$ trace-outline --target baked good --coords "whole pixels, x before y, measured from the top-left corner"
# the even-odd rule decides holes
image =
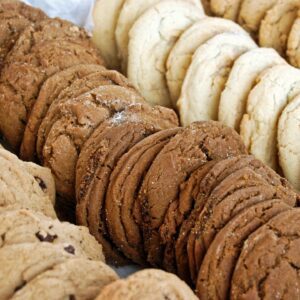
[[[174,112],[166,108],[160,107],[156,107],[152,108],[145,104],[136,104],[128,107],[125,111],[116,114],[110,119],[102,123],[94,132],[85,144],[81,152],[77,166],[76,182],[77,202],[77,221],[81,224],[89,226],[90,231],[103,246],[105,255],[108,261],[114,264],[118,264],[123,262],[122,257],[112,243],[107,232],[106,219],[110,217],[105,215],[105,198],[108,181],[112,171],[121,157],[125,153],[136,144],[147,136],[161,130],[171,128],[177,126],[177,118]]]
[[[167,58],[178,37],[190,26],[196,21],[200,19],[204,16],[203,9],[199,7],[183,1],[162,1],[151,8],[137,20],[131,29],[129,35],[128,58],[128,67],[127,74],[129,79],[145,98],[145,100],[153,105],[171,106],[172,105],[165,77]]]
[[[1,240],[0,248],[17,244],[32,243],[49,243],[53,245],[66,244],[72,245],[76,254],[92,260],[96,260],[105,262],[101,246],[89,232],[87,228],[78,226],[65,222],[61,222],[56,219],[54,220],[47,217],[40,213],[22,209],[16,210],[10,210],[2,209],[0,212],[0,230],[1,236],[6,237]]]
[[[299,1],[295,0],[278,0],[276,4],[272,8],[268,10],[264,18],[261,23],[259,33],[259,44],[263,47],[271,47],[277,50],[282,57],[286,54],[288,37],[294,22],[297,18],[298,11],[300,7]]]
[[[140,271],[130,276],[126,279],[116,281],[105,287],[96,300],[102,300],[109,299],[113,300],[122,299],[129,299],[134,300],[143,299],[147,300],[154,299],[163,299],[186,300],[196,300],[197,298],[189,287],[182,281],[174,275],[160,270],[149,269],[147,270]]]
[[[79,79],[87,77],[90,74],[94,74],[100,72],[104,70],[104,66],[93,64],[87,65],[76,65],[60,72],[59,72],[48,78],[42,86],[38,96],[33,106],[28,119],[22,140],[22,143],[20,149],[20,157],[24,160],[32,161],[37,159],[36,156],[36,142],[37,138],[38,130],[47,112],[53,101],[55,101],[67,87],[72,86],[73,82]]]
[[[160,227],[164,222],[164,218],[169,207],[176,198],[180,186],[192,172],[209,160],[234,156],[245,153],[245,148],[238,135],[232,130],[216,122],[196,122],[191,125],[180,132],[173,138],[169,142],[158,155],[152,164],[146,175],[140,190],[140,194],[138,199],[142,212],[143,220],[142,225],[144,236],[145,249],[147,254],[148,261],[153,265],[161,265],[162,255],[161,239],[158,231]]]
[[[300,59],[299,36],[298,36],[300,25],[300,11],[298,11],[298,15],[290,31],[287,43],[287,55],[290,63],[296,67],[300,67]]]
[[[290,210],[292,209],[280,200],[276,200],[274,199],[257,204],[245,209],[235,217],[223,228],[219,232],[208,249],[200,270],[198,276],[196,289],[198,296],[205,300],[212,299],[227,299],[230,293],[232,275],[237,261],[239,257],[243,243],[248,237],[251,234],[274,217],[282,212]]]
[[[284,175],[299,192],[300,188],[300,163],[299,142],[298,138],[299,134],[299,126],[300,98],[298,95],[291,103],[286,106],[281,115],[279,119],[277,136],[279,156],[279,163]]]
[[[48,17],[40,10],[36,8],[27,5],[21,2],[17,1],[1,1],[0,4],[0,71],[7,55],[14,45],[19,36],[26,27]]]
[[[179,98],[183,81],[186,75],[187,70],[191,63],[193,55],[197,49],[200,46],[216,35],[225,32],[237,32],[241,33],[245,32],[239,25],[229,20],[218,18],[206,17],[197,22],[189,28],[181,35],[168,56],[166,77],[171,99],[174,107],[176,107],[177,101]]]
[[[161,131],[146,138],[130,149],[118,162],[111,175],[106,195],[106,212],[111,217],[107,219],[107,225],[111,238],[115,244],[119,246],[124,254],[133,261],[140,264],[146,264],[145,257],[143,250],[143,241],[141,231],[132,215],[140,186],[150,166],[155,158],[172,137],[176,135],[181,129],[177,128],[172,128]],[[141,216],[137,217],[140,221]]]
[[[198,48],[194,55],[183,84],[181,94],[177,104],[179,109],[181,122],[183,126],[188,125],[195,121],[206,120],[217,120],[218,114],[218,108],[220,97],[224,87],[234,60],[244,53],[257,47],[251,38],[245,34],[231,33],[222,33],[217,35]]]
[[[299,234],[299,209],[295,209],[281,213],[272,219],[266,224],[253,233],[243,244],[242,250],[236,265],[233,275],[230,296],[231,299],[252,298],[260,299],[267,298],[273,298],[275,294],[277,298],[288,299],[294,299],[299,297],[299,282],[297,268],[298,264]]]
[[[213,13],[218,16],[235,21],[237,20],[241,5],[243,1],[244,0],[210,0],[210,6]]]
[[[281,58],[275,50],[266,48],[258,48],[249,51],[239,57],[234,63],[223,91],[220,99],[218,115],[218,120],[224,124],[235,129],[239,132],[241,120],[246,110],[248,96],[255,83],[258,76],[266,69],[279,64],[286,64],[285,60]]]
[[[299,70],[288,65],[278,65],[265,71],[258,79],[256,85],[252,90],[248,97],[246,113],[243,117],[240,127],[241,136],[251,154],[255,155],[259,159],[269,166],[274,169],[278,169],[277,144],[277,125],[280,114],[289,101],[291,101],[300,91],[300,74]]]
[[[124,0],[97,0],[94,7],[93,12],[94,29],[93,32],[93,40],[99,49],[103,58],[104,58],[106,64],[109,68],[118,70],[120,66],[120,62],[119,62],[116,42],[115,37],[115,32],[118,19]]]

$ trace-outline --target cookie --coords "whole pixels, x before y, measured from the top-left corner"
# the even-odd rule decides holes
[[[38,275],[54,267],[55,266],[75,257],[72,250],[75,250],[69,245],[56,245],[56,246],[46,243],[41,244],[21,244],[0,248],[0,260],[1,264],[0,275],[0,281],[1,285],[0,294],[0,299],[11,299],[14,293],[16,292]]]
[[[220,33],[198,48],[193,57],[192,62],[189,67],[183,83],[181,94],[177,104],[180,114],[181,123],[184,126],[188,125],[195,121],[208,120],[217,120],[218,116],[218,107],[221,94],[224,88],[233,62],[242,54],[257,47],[251,38],[245,34],[231,33]],[[201,100],[198,99],[201,94]]]
[[[40,10],[36,8],[27,5],[21,2],[17,1],[1,1],[0,4],[0,71],[4,63],[6,57],[9,52],[13,47],[19,36],[27,26],[35,23],[47,18],[47,16]]]
[[[243,0],[210,0],[210,8],[214,15],[218,16],[235,21],[237,20],[238,16]]]
[[[197,49],[200,46],[216,35],[225,32],[234,32],[241,33],[246,32],[241,27],[232,21],[218,18],[214,18],[206,17],[197,22],[189,28],[181,35],[168,56],[166,77],[171,99],[175,108],[180,95],[182,84],[186,75],[187,70],[191,63],[193,55]]]
[[[299,118],[300,106],[300,98],[298,95],[291,103],[286,106],[279,119],[278,128],[278,132],[277,136],[279,155],[279,163],[284,175],[294,187],[296,189],[300,192],[300,164],[299,141],[297,138],[299,135],[299,126],[300,122]]]
[[[104,58],[106,64],[110,69],[114,69],[118,70],[120,66],[120,62],[119,62],[116,42],[115,37],[115,32],[118,18],[122,7],[125,0],[114,0],[108,1],[104,0],[100,0],[95,3],[93,11],[93,20],[94,24],[93,37],[92,39],[99,49],[103,58]]]
[[[142,299],[149,300],[154,298],[157,299],[196,300],[197,298],[190,288],[182,281],[174,275],[160,270],[149,269],[147,270],[140,271],[128,277],[127,279],[119,280],[105,287],[96,300],[100,300],[109,299],[113,300],[122,299],[128,299],[135,300]]]
[[[259,44],[263,47],[268,47],[276,49],[280,55],[285,56],[287,48],[287,42],[290,32],[295,20],[297,19],[297,16],[300,5],[299,1],[293,0],[280,0],[269,10],[268,10],[264,18],[261,23],[259,33]]]
[[[203,9],[199,7],[186,2],[173,0],[174,1],[163,1],[157,4],[145,12],[135,23],[131,29],[129,34],[128,57],[128,67],[127,74],[129,79],[151,105],[173,106],[169,94],[165,77],[167,58],[178,37],[190,26],[196,21],[200,20],[204,16]]]
[[[260,0],[259,2],[255,0],[243,0],[241,4],[238,20],[238,23],[249,32],[250,32],[252,36],[256,38],[258,33],[261,22],[265,16],[268,10],[272,8],[278,1],[279,0]]]
[[[75,168],[82,146],[96,128],[105,120],[114,114],[123,110],[129,105],[135,103],[142,103],[143,99],[137,92],[121,86],[105,85],[107,86],[101,86],[77,98],[71,98],[58,105],[52,110],[50,109],[44,121],[50,128],[44,143],[42,156],[43,165],[49,167],[52,171],[54,175],[58,194],[64,198],[74,202]],[[50,122],[51,126],[46,121],[55,117],[55,121]],[[43,130],[43,122],[39,131]]]
[[[179,191],[179,187],[191,173],[206,162],[215,159],[238,155],[245,153],[245,148],[238,135],[232,130],[216,122],[198,122],[191,125],[180,132],[166,145],[156,158],[152,164],[146,175],[140,190],[138,201],[141,206],[143,218],[144,243],[148,261],[153,265],[160,265],[161,255],[160,239],[158,230],[164,222],[164,218],[170,205],[175,201]]]
[[[81,166],[81,170],[76,174],[77,188],[77,221],[81,224],[89,226],[90,231],[103,246],[105,255],[108,261],[114,264],[122,263],[122,258],[111,242],[107,230],[105,222],[110,217],[105,215],[105,196],[108,182],[112,171],[121,157],[125,153],[136,144],[147,136],[164,129],[172,128],[177,126],[177,117],[173,111],[162,107],[153,107],[143,104],[130,105],[127,110],[116,114],[110,119],[102,123],[94,132],[85,144],[80,155],[77,166]],[[88,156],[86,165],[81,163],[80,159],[82,155],[84,162]],[[84,175],[82,178],[80,174]]]
[[[46,299],[50,300],[65,299],[94,299],[103,289],[107,285],[117,280],[118,278],[117,274],[108,266],[101,262],[90,261],[86,259],[78,258],[74,258],[57,265],[37,276],[16,292],[14,294],[11,299],[17,300],[32,299]]]
[[[295,299],[299,297],[298,260],[300,218],[298,208],[293,210],[281,213],[256,231],[244,242],[241,252],[232,277],[230,299],[253,298],[260,299],[267,298],[271,299],[276,297],[282,299]]]
[[[16,163],[11,160],[4,157],[5,156],[0,156],[0,165],[2,170],[0,180],[0,208],[25,208],[40,212],[52,218],[56,218],[56,215],[53,206],[49,197],[42,189],[37,180],[23,168],[20,164]],[[6,150],[0,150],[1,152]]]
[[[300,26],[300,12],[298,12],[298,15],[290,31],[287,42],[287,54],[289,61],[293,66],[298,67],[300,66],[300,53],[299,44],[300,44],[298,35]]]
[[[104,70],[104,67],[99,65],[87,65],[78,65],[74,66],[62,71],[55,74],[46,80],[42,86],[38,96],[33,106],[28,119],[22,140],[22,143],[20,149],[20,157],[24,160],[31,161],[36,160],[36,155],[35,151],[36,145],[36,141],[39,127],[49,108],[51,104],[55,99],[59,97],[60,93],[68,87],[73,85],[71,84],[78,79],[83,78],[91,74],[99,72]]]
[[[106,212],[111,217],[107,219],[107,226],[111,237],[115,244],[119,246],[124,254],[133,261],[140,264],[145,264],[145,255],[143,252],[143,243],[140,230],[135,221],[132,214],[139,188],[147,171],[155,158],[172,137],[180,131],[178,127],[161,131],[146,138],[130,149],[118,162],[111,175],[106,195]]]
[[[223,91],[220,99],[218,115],[218,120],[224,124],[235,129],[235,130],[239,132],[241,120],[246,110],[247,100],[249,94],[254,85],[257,78],[264,70],[279,64],[285,64],[285,60],[282,59],[275,50],[266,48],[258,48],[249,51],[239,57],[234,63]]]
[[[231,220],[217,235],[210,246],[203,261],[198,277],[196,290],[201,299],[228,299],[230,293],[231,279],[235,266],[240,254],[242,244],[248,237],[251,234],[274,217],[284,211],[291,210],[291,208],[280,200],[269,200],[252,206],[244,210]]]
[[[300,74],[299,70],[294,68],[289,65],[279,65],[267,70],[258,78],[256,86],[252,90],[248,98],[246,112],[243,117],[240,127],[241,136],[251,154],[255,155],[259,159],[272,168],[276,170],[278,167],[277,144],[277,125],[280,114],[289,101],[291,101],[300,91]]]
[[[32,243],[49,243],[53,245],[68,244],[73,246],[76,254],[92,260],[97,260],[105,262],[101,246],[89,233],[88,229],[85,227],[76,226],[69,223],[51,219],[39,213],[28,210],[0,210],[0,231],[3,238],[0,241],[0,248],[17,244]]]

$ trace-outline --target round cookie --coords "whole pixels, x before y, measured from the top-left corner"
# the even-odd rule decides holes
[[[36,8],[27,5],[21,2],[17,1],[13,2],[9,1],[1,1],[0,4],[0,72],[6,57],[9,52],[13,47],[19,36],[26,27],[48,17],[40,10]]]
[[[246,113],[243,117],[240,127],[241,136],[251,154],[255,155],[259,159],[272,168],[276,170],[278,166],[277,147],[277,125],[280,114],[284,108],[296,95],[300,93],[300,71],[288,65],[279,65],[265,71],[258,79],[256,85],[252,90],[248,98]]]
[[[297,96],[291,103],[286,106],[279,119],[278,128],[278,132],[277,136],[279,155],[279,162],[280,166],[283,171],[284,175],[299,192],[300,190],[300,151],[299,153],[300,146],[298,138],[299,134],[300,118],[300,96]]]
[[[217,235],[210,246],[207,252],[198,275],[196,290],[198,295],[204,300],[213,299],[228,299],[230,292],[232,274],[240,253],[242,244],[248,237],[251,234],[274,217],[284,211],[291,210],[291,208],[280,200],[269,200],[252,206],[244,210],[231,220]]]
[[[246,110],[248,96],[255,83],[258,76],[266,69],[279,64],[286,64],[285,60],[281,58],[275,50],[266,48],[258,48],[249,51],[239,57],[234,63],[223,91],[220,99],[218,115],[218,120],[224,124],[235,129],[235,130],[239,132],[241,120]]]
[[[119,15],[123,5],[124,0],[98,0],[95,4],[93,11],[94,30],[93,31],[93,40],[99,49],[101,54],[105,61],[107,66],[112,69],[119,69],[120,65],[115,37],[115,32]]]
[[[218,18],[206,17],[197,22],[189,28],[181,35],[168,56],[166,77],[171,99],[174,107],[176,107],[177,101],[179,98],[182,86],[187,70],[191,63],[193,55],[197,49],[200,46],[216,35],[225,32],[246,33],[239,25],[229,20]]]
[[[296,20],[294,22],[290,31],[287,43],[287,54],[289,61],[292,65],[296,67],[300,67],[300,49],[299,44],[300,46],[299,33],[298,35],[300,28],[300,11],[298,11],[298,15]]]
[[[75,194],[75,173],[76,165],[82,146],[96,128],[105,120],[116,113],[122,111],[129,105],[135,103],[142,103],[143,99],[136,91],[120,86],[107,85],[101,86],[91,91],[76,98],[71,98],[59,104],[52,110],[50,109],[44,121],[49,128],[44,144],[42,157],[43,165],[49,167],[54,175],[58,194],[64,198],[73,201]],[[51,117],[55,118],[55,121],[47,122]],[[41,126],[39,132],[43,130],[43,126]]]
[[[223,126],[216,122],[198,122],[191,125],[180,132],[166,145],[156,158],[152,164],[146,175],[140,190],[138,201],[142,210],[143,219],[142,226],[144,234],[144,244],[148,261],[154,265],[160,265],[162,257],[161,252],[161,240],[158,230],[163,223],[169,206],[175,201],[179,191],[179,187],[191,173],[206,162],[215,159],[239,155],[245,153],[245,148],[237,133],[231,129]]]
[[[235,21],[237,20],[238,16],[243,0],[210,0],[210,4],[211,10],[214,15],[218,16]]]
[[[68,299],[94,299],[103,289],[107,285],[117,280],[118,278],[117,274],[107,265],[103,263],[80,258],[74,258],[57,265],[37,276],[16,292],[14,294],[11,299],[17,300],[34,299],[45,299],[49,300]]]
[[[157,4],[148,10],[136,21],[129,34],[128,57],[128,78],[141,93],[149,103],[165,106],[170,106],[172,105],[165,77],[166,67],[166,63],[168,56],[178,37],[190,26],[196,21],[202,18],[204,14],[202,7],[196,6],[184,1],[172,0],[174,1],[163,1]]]
[[[21,244],[0,248],[0,261],[1,265],[0,272],[0,286],[1,284],[0,295],[0,299],[11,299],[14,293],[37,276],[42,273],[67,260],[69,260],[75,257],[73,253],[74,248],[69,245],[53,245],[46,243],[40,244]]]
[[[220,97],[224,87],[234,60],[244,53],[257,47],[253,41],[248,35],[235,33],[222,33],[217,35],[201,46],[197,50],[193,57],[192,62],[188,70],[183,83],[181,94],[177,104],[179,109],[181,122],[183,126],[188,125],[195,121],[206,120],[217,120],[218,114],[218,108]]]
[[[278,1],[279,0],[259,0],[261,1],[253,0],[243,0],[241,6],[238,19],[238,23],[249,32],[256,38],[260,27],[261,22],[265,16],[268,10],[272,8]]]
[[[13,162],[12,160],[8,159],[3,156],[0,156],[1,175],[0,178],[0,208],[13,208],[17,209],[24,208],[29,209],[40,212],[52,218],[56,218],[56,216],[53,205],[49,197],[42,189],[39,184],[39,182],[18,163]],[[1,152],[6,150],[0,150]]]
[[[111,237],[115,244],[119,246],[124,254],[133,261],[140,264],[145,264],[145,255],[143,252],[143,243],[140,230],[136,223],[132,213],[138,192],[140,186],[146,173],[154,159],[173,136],[177,134],[181,129],[175,128],[161,131],[146,138],[130,149],[118,162],[111,175],[106,195],[106,212],[111,217],[107,219],[107,226]]]
[[[68,244],[73,246],[76,254],[92,260],[97,260],[105,262],[101,245],[90,234],[87,228],[78,226],[65,222],[61,222],[56,219],[54,220],[47,217],[42,214],[28,210],[4,210],[0,210],[0,233],[4,238],[0,240],[0,248],[17,244],[32,243],[51,243],[52,245],[63,244]]]
[[[243,247],[234,271],[231,283],[230,299],[234,300],[243,298],[268,299],[297,299],[299,296],[299,282],[298,267],[299,263],[298,252],[300,242],[299,233],[300,226],[299,209],[294,209],[289,211],[281,213],[256,231],[244,242]]]
[[[45,117],[48,110],[52,102],[59,97],[60,93],[68,87],[73,85],[71,84],[78,79],[84,78],[90,74],[96,73],[105,70],[103,66],[97,65],[77,65],[57,73],[52,76],[45,81],[33,106],[28,119],[22,140],[22,143],[20,149],[20,157],[24,160],[31,161],[36,159],[36,154],[35,152],[38,130],[44,117]]]
[[[190,300],[196,300],[197,298],[191,289],[182,281],[174,275],[160,270],[149,269],[147,270],[140,271],[128,277],[127,279],[119,280],[105,287],[96,300],[101,300],[112,299],[110,300],[125,299],[137,300],[141,299],[146,300],[158,299]]]
[[[285,56],[287,48],[287,41],[292,27],[294,22],[297,18],[298,11],[300,7],[299,1],[295,0],[280,0],[269,10],[268,10],[264,18],[261,23],[259,33],[259,42],[260,46],[265,47],[275,48],[280,55]]]
[[[102,123],[94,132],[85,144],[80,155],[77,168],[82,169],[76,174],[77,204],[77,220],[79,224],[88,225],[90,231],[103,246],[105,255],[108,261],[114,264],[118,264],[123,262],[122,256],[118,250],[113,245],[107,231],[106,220],[110,217],[106,215],[105,206],[105,196],[110,176],[119,159],[136,144],[147,136],[159,131],[177,126],[177,118],[175,113],[171,110],[158,106],[153,108],[144,104],[136,104],[128,107],[125,111],[116,114],[110,119]]]

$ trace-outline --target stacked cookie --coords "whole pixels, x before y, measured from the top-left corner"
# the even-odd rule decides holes
[[[210,9],[214,15],[226,18],[237,22],[251,34],[256,39],[257,39],[261,47],[270,47],[276,49],[282,56],[286,57],[293,66],[300,67],[299,29],[300,23],[300,2],[296,0],[265,0],[258,4],[256,0],[235,0],[231,1],[223,0],[210,0]]]

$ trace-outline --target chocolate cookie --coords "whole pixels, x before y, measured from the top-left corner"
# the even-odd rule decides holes
[[[79,167],[79,171],[76,175],[77,187],[77,217],[79,224],[88,225],[91,232],[103,246],[105,255],[110,262],[116,264],[122,263],[121,255],[111,243],[107,230],[105,222],[110,217],[105,215],[105,196],[110,176],[119,159],[136,144],[146,137],[158,131],[178,126],[178,120],[174,111],[159,106],[152,108],[148,105],[144,104],[136,104],[128,107],[125,111],[116,114],[110,119],[102,123],[94,132],[84,146],[80,155],[78,163]]]
[[[0,4],[0,72],[7,55],[14,45],[19,36],[27,26],[31,25],[48,17],[41,11],[42,10],[27,5],[22,2],[17,1],[13,2],[5,1],[1,1]]]
[[[35,27],[31,26],[22,33],[6,60],[0,79],[0,104],[2,108],[0,112],[0,130],[11,145],[16,150],[19,148],[30,111],[38,96],[40,88],[47,78],[57,72],[77,64],[101,64],[101,60],[96,49],[91,46],[89,47],[90,42],[86,37],[82,38],[81,30],[77,27],[68,23],[68,30],[61,29],[55,20],[46,25],[39,33],[34,30]],[[70,33],[70,39],[67,37]]]
[[[60,93],[68,87],[73,85],[71,84],[78,79],[84,78],[90,74],[96,73],[100,72],[104,70],[103,66],[93,64],[89,65],[82,64],[84,65],[77,65],[57,73],[52,76],[45,81],[33,106],[28,119],[24,133],[20,150],[20,157],[24,160],[32,161],[36,159],[36,141],[39,127],[49,108],[52,102],[59,97]]]
[[[219,123],[211,121],[212,122],[197,122],[186,128],[175,136],[164,148],[158,155],[148,171],[140,190],[139,201],[142,209],[143,219],[143,226],[145,246],[145,250],[148,256],[148,261],[153,265],[161,265],[162,252],[161,239],[158,232],[159,228],[164,222],[164,218],[167,212],[168,208],[177,198],[180,186],[192,172],[209,160],[234,156],[246,153],[245,147],[237,133],[231,129],[223,126]]]
[[[299,254],[300,238],[299,234],[300,230],[300,209],[294,209],[289,211],[281,213],[256,231],[244,242],[243,247],[234,271],[231,283],[231,287],[230,298],[234,300],[243,298],[260,299],[296,299],[300,297],[299,288]]]
[[[43,148],[43,165],[49,167],[54,175],[56,183],[57,193],[64,198],[73,201],[75,194],[75,171],[76,165],[82,146],[96,128],[100,124],[114,114],[123,110],[130,104],[144,102],[143,98],[134,90],[119,86],[109,85],[105,85],[92,90],[91,91],[76,98],[71,98],[59,104],[50,111],[45,119],[50,120],[47,124],[52,123],[51,129],[44,131],[47,136]],[[45,128],[41,126],[42,131]]]
[[[204,259],[198,276],[196,289],[197,293],[201,299],[228,299],[230,296],[231,278],[243,244],[250,234],[266,223],[275,216],[284,211],[291,210],[291,207],[286,204],[281,200],[268,200],[245,209],[231,220],[216,236],[209,248]]]
[[[158,154],[174,135],[176,135],[181,129],[175,128],[161,131],[146,138],[130,149],[119,161],[117,165],[114,169],[111,175],[106,195],[106,212],[111,217],[107,219],[107,225],[111,238],[116,245],[121,248],[123,253],[129,258],[135,262],[141,264],[145,264],[145,256],[143,252],[143,242],[140,230],[132,214],[140,186],[147,171]]]

